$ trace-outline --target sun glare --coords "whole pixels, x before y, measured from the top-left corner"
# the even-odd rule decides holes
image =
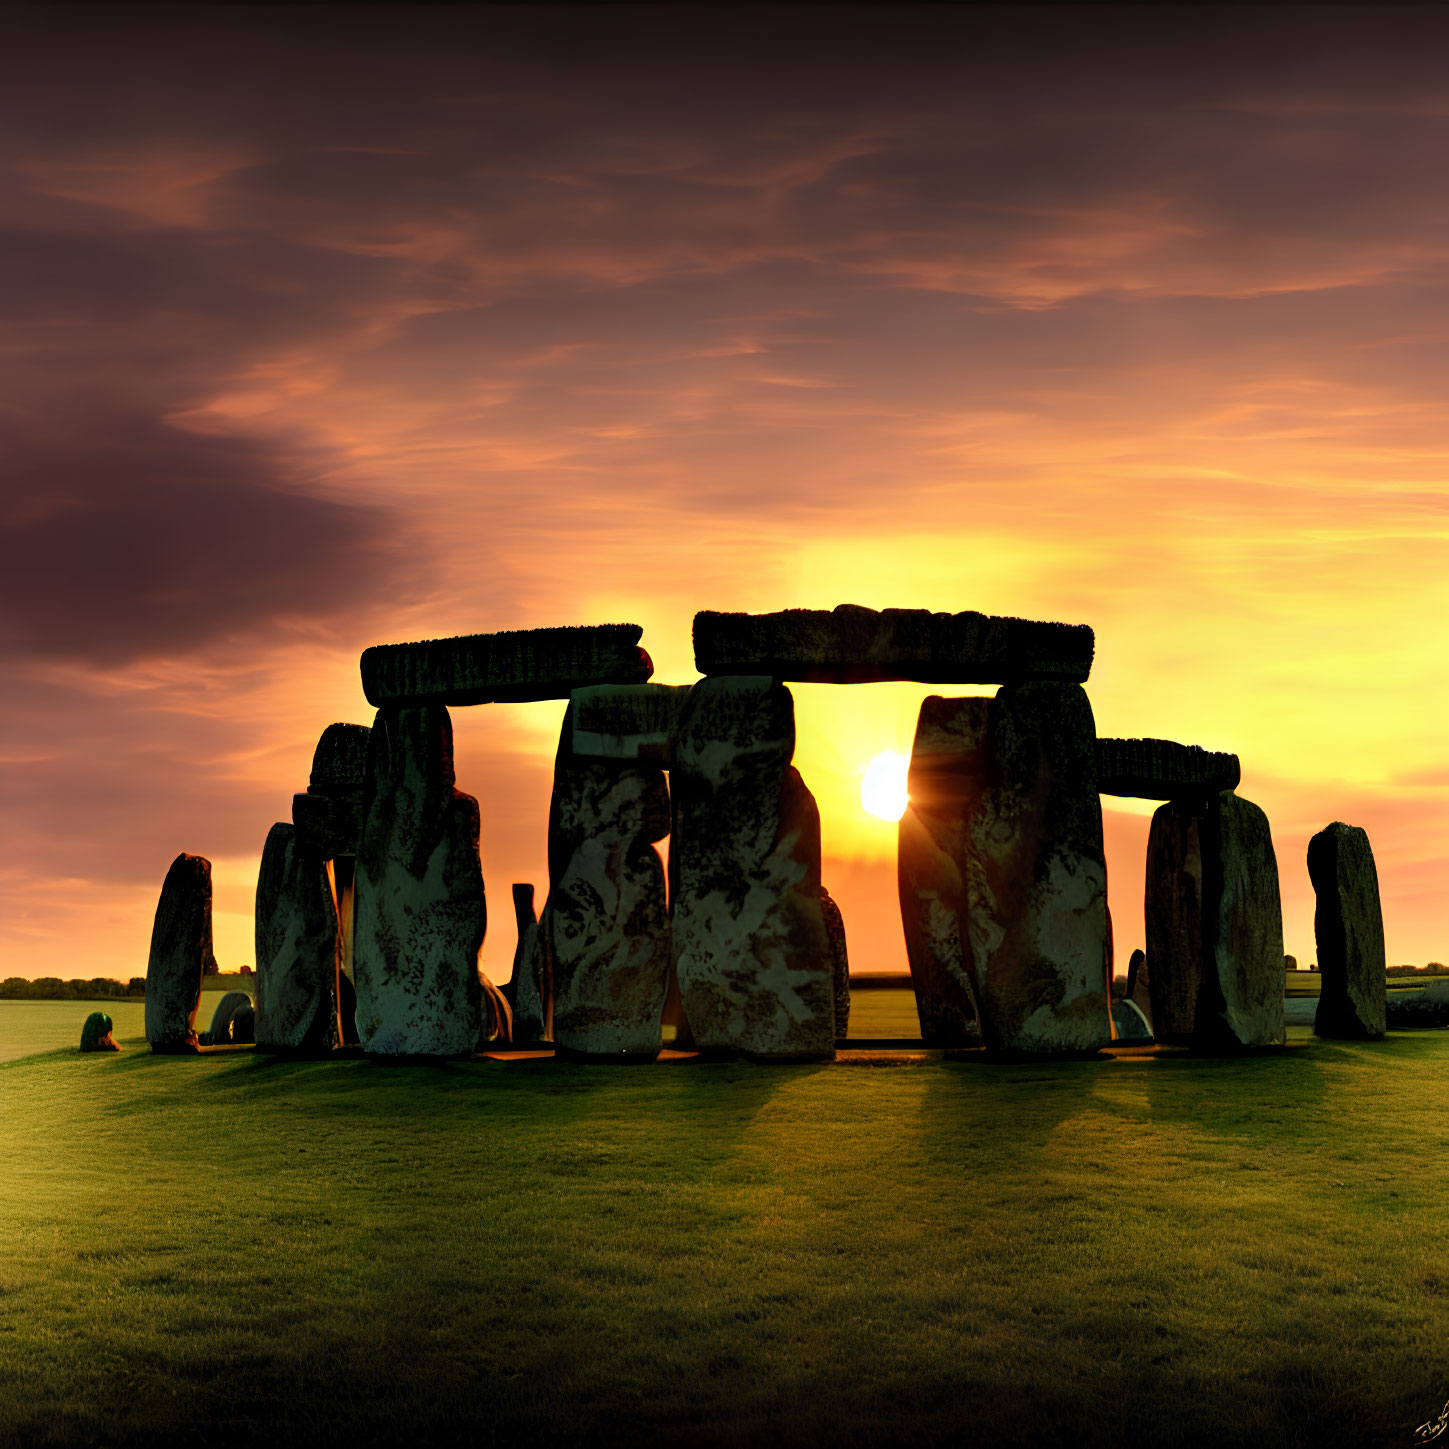
[[[863,808],[870,814],[887,821],[898,821],[904,813],[908,802],[907,779],[909,761],[907,757],[891,750],[876,755],[865,769],[861,787],[861,800]]]

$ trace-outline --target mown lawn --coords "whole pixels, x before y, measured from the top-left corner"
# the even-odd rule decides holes
[[[1285,1054],[1239,1062],[1131,1054],[1101,1062],[1005,1067],[875,1055],[814,1069],[673,1063],[614,1069],[522,1060],[431,1067],[277,1062],[241,1049],[190,1059],[153,1057],[133,1038],[119,1057],[59,1052],[0,1065],[0,1442],[214,1444],[533,1443],[1122,1445],[1404,1444],[1449,1396],[1449,1266],[1440,1235],[1449,1189],[1449,1032],[1420,1031],[1358,1046],[1299,1039]]]

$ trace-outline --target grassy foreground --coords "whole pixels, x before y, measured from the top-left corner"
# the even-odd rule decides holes
[[[1240,1062],[1124,1055],[1104,1062],[1003,1068],[877,1055],[810,1069],[667,1063],[635,1068],[579,1068],[540,1060],[390,1067],[357,1060],[291,1065],[236,1049],[194,1059],[153,1057],[134,1039],[120,1057],[58,1052],[0,1064],[0,1443],[270,1444],[675,1442],[681,1444],[1404,1444],[1449,1396],[1449,1266],[1440,1237],[1449,1188],[1449,1032],[1419,1032],[1360,1046],[1301,1040],[1282,1055]]]

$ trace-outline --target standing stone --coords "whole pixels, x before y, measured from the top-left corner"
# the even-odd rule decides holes
[[[1210,795],[1171,801],[1155,812],[1149,836],[1146,889],[1147,962],[1156,1040],[1185,1043],[1216,1052],[1279,1045],[1285,1041],[1282,921],[1277,867],[1267,818],[1259,808],[1228,790]]]
[[[478,801],[455,790],[451,721],[444,706],[427,705],[379,709],[369,742],[368,785],[357,862],[354,961],[357,1030],[364,1050],[379,1055],[463,1056],[472,1054],[483,1028],[483,989],[477,962],[487,923],[479,845]]]
[[[991,702],[985,698],[947,699],[932,695],[922,702],[908,770],[909,802],[898,827],[898,885],[904,934],[922,1037],[927,1046],[954,1048],[980,1045],[979,1013],[970,962],[969,911],[963,868],[970,798],[964,764],[967,743],[985,736]]]
[[[1141,1044],[1152,1041],[1153,1035],[1150,1023],[1136,1002],[1128,997],[1113,1003],[1112,1012],[1116,1042],[1124,1044]]]
[[[514,960],[512,987],[513,1040],[520,1044],[549,1038],[549,997],[546,941],[540,921],[533,918],[532,901],[533,887],[529,886],[528,920],[519,914],[520,932]],[[518,887],[514,886],[516,909]]]
[[[486,974],[480,971],[480,979],[483,990],[482,1026],[477,1050],[483,1051],[492,1046],[512,1044],[513,1036],[511,1005],[502,989],[491,981]]]
[[[354,938],[355,860],[361,829],[370,729],[366,726],[336,722],[323,731],[314,752],[307,791],[293,796],[292,816],[299,845],[331,862],[333,895],[336,899],[342,975],[345,979],[352,974],[352,943]]]
[[[831,951],[835,1010],[835,1034],[838,1041],[847,1038],[851,998],[847,944],[842,912],[823,884],[820,893],[823,916]]]
[[[765,676],[723,676],[699,681],[682,710],[674,746],[672,868],[677,878],[672,920],[674,961],[685,1013],[697,1044],[703,1050],[739,1051],[762,1060],[830,1060],[835,1040],[834,966],[821,903],[819,814],[812,796],[790,762],[795,744],[793,700],[787,689]]]
[[[1106,872],[1095,768],[1095,726],[1086,694],[1077,685],[1040,681],[1003,687],[992,700],[925,700],[909,780],[914,803],[902,821],[902,892],[908,944],[914,933],[929,997],[964,1004],[961,977],[968,977],[978,1006],[982,1041],[995,1054],[1061,1055],[1097,1051],[1111,1040]]]
[[[245,1010],[249,1018],[253,1015],[251,998],[245,992],[233,991],[224,994],[212,1015],[209,1027],[200,1036],[200,1045],[220,1045],[233,1043],[236,1039],[233,1035],[233,1023],[239,1012]],[[250,1031],[246,1037],[249,1042],[252,1038]]]
[[[668,984],[670,941],[664,867],[654,844],[670,833],[669,795],[662,768],[594,758],[579,759],[572,750],[573,705],[566,712],[557,760],[549,826],[550,887],[546,922],[553,991],[552,1037],[560,1055],[606,1060],[652,1060],[660,1049],[662,1012]]]
[[[1131,952],[1124,999],[1131,1000],[1139,1009],[1145,1013],[1150,1025],[1151,1017],[1150,989],[1146,967],[1146,954],[1141,948],[1136,948]]]
[[[1314,1028],[1319,1037],[1373,1039],[1383,1036],[1386,1023],[1386,956],[1379,889],[1374,858],[1366,831],[1337,821],[1312,837],[1307,848],[1308,871],[1316,893],[1315,932],[1321,987]]]
[[[326,859],[302,843],[294,825],[280,822],[271,828],[263,849],[256,892],[255,915],[256,987],[255,1033],[257,1044],[268,1051],[311,1054],[329,1053],[343,1043],[339,1007],[341,948],[337,908]]]
[[[168,1054],[195,1053],[199,1047],[194,1025],[207,960],[212,959],[212,897],[210,860],[183,852],[173,862],[164,881],[155,917],[147,969],[145,1003],[145,1032],[153,1052]]]

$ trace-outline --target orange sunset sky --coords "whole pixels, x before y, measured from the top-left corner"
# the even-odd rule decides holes
[[[692,613],[854,603],[1002,613],[1092,625],[1098,650],[1088,689],[1101,735],[1157,735],[1241,755],[1242,790],[1273,822],[1288,952],[1315,959],[1306,839],[1335,818],[1366,827],[1378,860],[1390,962],[1449,959],[1449,20],[1425,9],[410,8],[42,8],[11,13],[0,73],[0,653],[0,976],[143,974],[159,883],[181,849],[214,861],[216,953],[225,969],[250,961],[256,863],[329,721],[370,722],[356,661],[369,643],[553,624],[635,620],[663,683],[693,680]],[[879,750],[907,751],[924,686],[796,687],[799,767],[822,807],[826,881],[843,907],[855,969],[905,969],[894,878],[895,828],[861,811],[858,773]],[[480,798],[491,923],[483,963],[506,980],[514,946],[509,882],[544,883],[547,807],[560,704],[455,709],[458,786]],[[1142,938],[1142,858],[1151,806],[1107,800],[1104,818],[1119,967]]]

